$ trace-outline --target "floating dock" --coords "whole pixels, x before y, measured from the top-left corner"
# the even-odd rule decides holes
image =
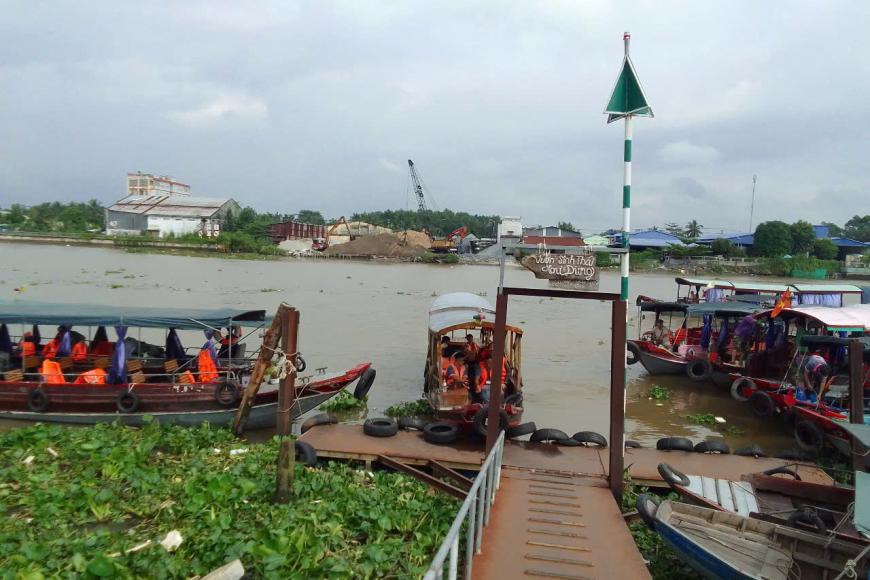
[[[506,441],[502,453],[500,486],[482,537],[483,550],[473,557],[472,578],[500,580],[517,577],[587,580],[599,578],[649,578],[649,572],[632,538],[619,507],[611,492],[608,477],[608,449],[562,446],[521,441]],[[482,441],[465,440],[449,445],[428,444],[417,431],[400,431],[395,436],[382,438],[365,436],[360,425],[338,425],[315,426],[299,438],[316,448],[319,458],[364,462],[368,466],[380,462],[391,467],[426,466],[439,470],[478,471],[485,459]],[[783,466],[794,468],[803,480],[830,485],[833,480],[818,467],[786,460],[635,448],[626,450],[625,463],[632,479],[644,485],[665,486],[657,471],[658,463],[666,462],[684,473],[736,480],[747,474]],[[461,496],[460,488],[438,481],[439,489]],[[461,476],[453,473],[455,484],[462,486]]]

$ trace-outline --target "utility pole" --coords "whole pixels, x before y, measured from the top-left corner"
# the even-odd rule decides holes
[[[749,232],[750,236],[753,232],[754,205],[756,188],[757,175],[753,175],[752,180],[752,188],[751,205],[750,212]]]

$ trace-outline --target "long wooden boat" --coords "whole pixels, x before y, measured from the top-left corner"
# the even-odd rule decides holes
[[[707,508],[750,517],[762,515],[777,523],[798,525],[821,532],[832,531],[844,540],[864,540],[849,518],[850,507],[855,501],[855,492],[853,488],[836,485],[826,485],[802,481],[797,473],[787,468],[777,468],[764,472],[746,475],[739,481],[684,474],[665,463],[658,465],[658,471],[664,480],[685,502]]]
[[[181,425],[213,424],[226,425],[232,422],[240,403],[242,390],[248,384],[259,349],[246,358],[241,327],[251,329],[246,336],[251,336],[265,325],[268,319],[264,310],[208,310],[131,308],[19,302],[0,302],[0,323],[8,336],[10,326],[21,324],[23,338],[26,329],[62,325],[67,334],[74,328],[91,333],[94,327],[115,327],[122,328],[111,356],[89,356],[78,362],[59,356],[51,359],[61,371],[48,378],[45,369],[45,346],[37,344],[33,355],[20,352],[8,341],[13,368],[7,369],[0,379],[0,419],[80,424],[118,422],[128,425],[139,425],[148,420]],[[375,371],[367,361],[342,372],[330,373],[323,367],[305,375],[305,362],[297,352],[294,361],[297,369],[295,417],[308,412],[356,381],[355,396],[364,397],[374,381]],[[278,396],[277,379],[263,381],[254,400],[247,424],[251,429],[275,425]],[[197,367],[212,343],[211,333],[222,328],[240,332],[238,338],[227,342],[208,369]],[[128,327],[166,330],[166,348],[124,338]],[[209,331],[207,344],[188,353],[175,332],[181,330]],[[76,381],[88,373],[100,375],[98,384]]]
[[[643,493],[637,500],[638,510],[645,520],[677,553],[681,559],[706,578],[753,580],[785,580],[793,578],[804,580],[831,580],[848,568],[848,574],[841,577],[867,578],[870,562],[862,544],[842,540],[732,513],[669,501],[656,505],[651,496]]]

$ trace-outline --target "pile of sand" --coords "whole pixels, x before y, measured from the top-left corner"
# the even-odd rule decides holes
[[[386,257],[409,258],[422,256],[430,246],[429,237],[420,232],[409,231],[396,234],[380,234],[360,237],[350,242],[331,246],[325,250],[324,254],[333,255],[382,256]]]

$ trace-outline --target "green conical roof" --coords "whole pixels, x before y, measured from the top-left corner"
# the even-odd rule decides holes
[[[651,108],[648,103],[633,66],[628,56],[626,56],[612,93],[604,113],[608,115],[608,123],[630,114],[634,116],[654,116]]]

